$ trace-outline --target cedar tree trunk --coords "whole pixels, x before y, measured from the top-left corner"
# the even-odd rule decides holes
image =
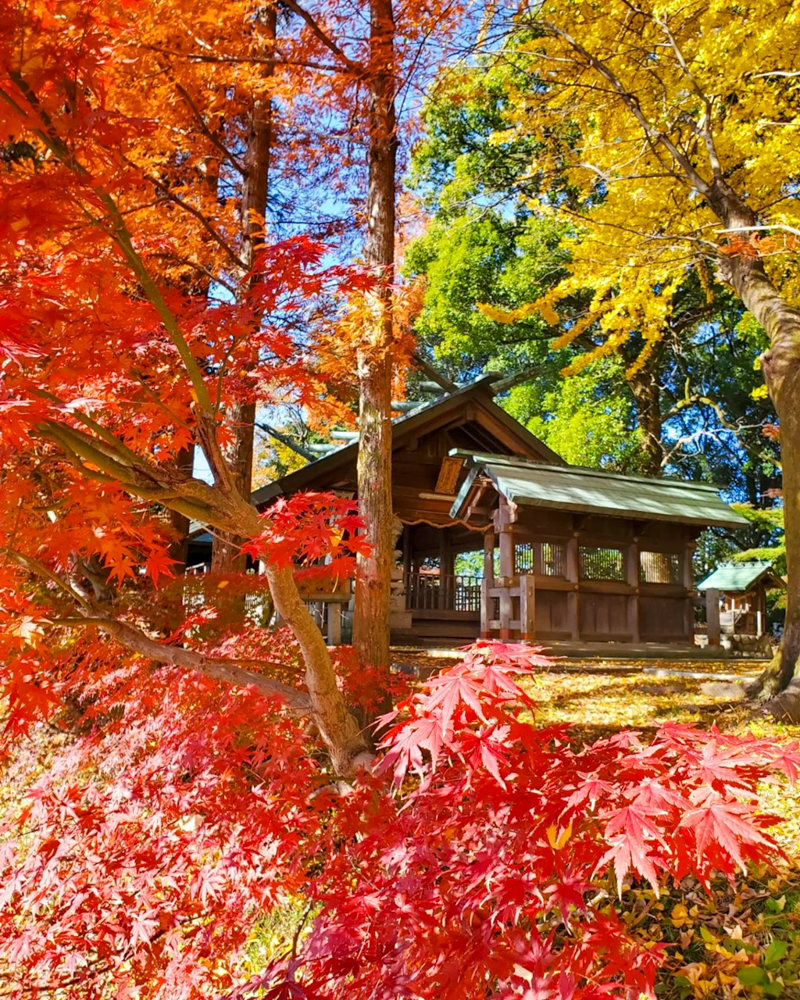
[[[272,101],[268,91],[264,94],[255,94],[244,156],[244,176],[242,180],[241,218],[243,230],[241,258],[248,272],[252,267],[256,252],[263,239],[261,231],[267,206],[269,173],[273,133],[273,114]],[[246,499],[251,496],[256,402],[233,403],[228,414],[234,433],[233,441],[226,450],[226,457],[233,472],[237,489]],[[245,538],[238,535],[221,534],[215,537],[212,550],[212,572],[243,572],[246,566],[246,558],[240,551]],[[270,53],[276,38],[277,4],[267,3],[260,16],[260,24]],[[268,79],[274,75],[274,64],[268,61],[265,65],[264,77]]]
[[[391,408],[392,370],[392,286],[394,274],[396,138],[394,58],[394,24],[391,0],[371,0],[370,67],[369,168],[365,259],[379,281],[371,295],[369,327],[357,357],[360,397],[360,433],[358,467],[358,496],[371,553],[359,559],[357,564],[353,640],[361,665],[389,669],[389,613],[391,586],[392,524],[393,519],[391,466],[392,448]]]

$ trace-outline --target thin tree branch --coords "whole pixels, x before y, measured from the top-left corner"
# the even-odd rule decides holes
[[[152,660],[193,670],[215,680],[239,686],[254,686],[265,693],[281,697],[295,713],[310,714],[310,701],[307,695],[280,681],[244,668],[239,664],[280,669],[280,664],[251,660],[231,660],[211,656],[183,647],[168,645],[159,642],[131,624],[102,615],[90,600],[61,577],[37,560],[5,546],[1,551],[13,561],[32,574],[55,585],[75,601],[85,614],[75,618],[63,618],[51,620],[53,624],[68,627],[84,627],[95,626],[128,648]]]
[[[188,105],[193,113],[200,127],[203,134],[212,144],[216,148],[220,151],[225,159],[242,175],[244,175],[244,170],[237,159],[231,152],[211,131],[208,127],[200,111],[191,96],[183,85],[176,81],[175,82],[176,89]]]
[[[340,47],[320,26],[310,13],[295,0],[283,0],[287,8],[301,18],[307,25],[315,37],[327,48],[340,59],[349,71],[361,78],[366,76],[366,69],[358,63],[350,59]]]
[[[180,646],[165,645],[153,639],[140,629],[120,620],[103,617],[92,616],[81,619],[62,619],[54,623],[68,626],[95,626],[128,648],[156,662],[167,663],[203,674],[211,679],[236,686],[254,686],[264,693],[280,697],[295,714],[306,715],[311,713],[310,699],[307,695],[278,680],[244,668],[239,664],[280,669],[280,664],[251,660],[231,660],[211,656]]]

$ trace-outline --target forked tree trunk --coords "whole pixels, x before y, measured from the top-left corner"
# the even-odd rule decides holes
[[[394,272],[396,139],[394,53],[394,26],[391,0],[371,0],[370,65],[369,171],[367,209],[368,228],[365,249],[366,262],[376,274],[379,283],[370,298],[369,329],[358,351],[358,371],[360,395],[360,435],[358,465],[358,493],[371,553],[359,558],[357,566],[353,639],[361,665],[389,669],[389,617],[391,586],[392,524],[393,520],[391,463],[392,449],[391,407],[392,370],[392,287]]]
[[[242,180],[241,215],[243,231],[240,256],[247,271],[251,270],[259,244],[263,242],[262,227],[268,200],[269,170],[272,151],[273,127],[273,103],[267,89],[266,94],[254,94],[252,111],[244,158],[244,176]],[[224,453],[233,472],[236,486],[242,496],[249,498],[252,491],[252,470],[254,453],[255,401],[232,404],[227,414],[228,420],[233,430],[233,440]],[[241,535],[220,534],[214,538],[212,549],[212,573],[243,572],[246,565],[246,557],[240,553],[244,539]],[[260,24],[268,55],[272,53],[276,36],[277,4],[267,3],[260,14]],[[274,63],[264,63],[264,76],[268,81],[274,74]]]

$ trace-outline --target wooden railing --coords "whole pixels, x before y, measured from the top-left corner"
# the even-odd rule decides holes
[[[481,605],[481,578],[475,576],[453,575],[432,575],[416,573],[410,573],[405,575],[406,606],[408,610],[433,611],[458,611],[479,613]]]

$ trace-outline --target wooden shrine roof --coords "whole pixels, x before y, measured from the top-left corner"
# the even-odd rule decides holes
[[[776,572],[772,563],[764,560],[752,560],[739,562],[730,562],[722,564],[697,585],[697,590],[706,590],[713,589],[730,593],[744,593],[751,589],[763,578],[769,587],[779,588],[786,586]]]
[[[511,503],[616,517],[667,521],[706,526],[738,527],[749,522],[722,501],[715,487],[694,482],[623,475],[579,467],[548,465],[516,457],[455,451],[454,455],[462,458],[472,467],[450,511],[452,518],[462,517],[474,488],[478,487],[480,480],[491,482],[498,493]]]
[[[451,419],[473,407],[476,415],[469,432],[477,436],[476,443],[480,448],[480,441],[495,448],[505,445],[509,452],[522,456],[534,458],[543,463],[564,464],[564,460],[493,401],[492,382],[497,380],[497,375],[486,375],[450,393],[445,393],[430,402],[423,402],[413,410],[393,420],[393,450],[398,451],[414,438],[426,434],[434,434]],[[306,489],[326,489],[339,473],[354,478],[358,452],[358,441],[342,444],[342,446],[296,471],[255,491],[251,499],[255,505],[261,507],[279,495]],[[481,416],[501,430],[505,441],[498,441],[497,434],[480,428]]]

